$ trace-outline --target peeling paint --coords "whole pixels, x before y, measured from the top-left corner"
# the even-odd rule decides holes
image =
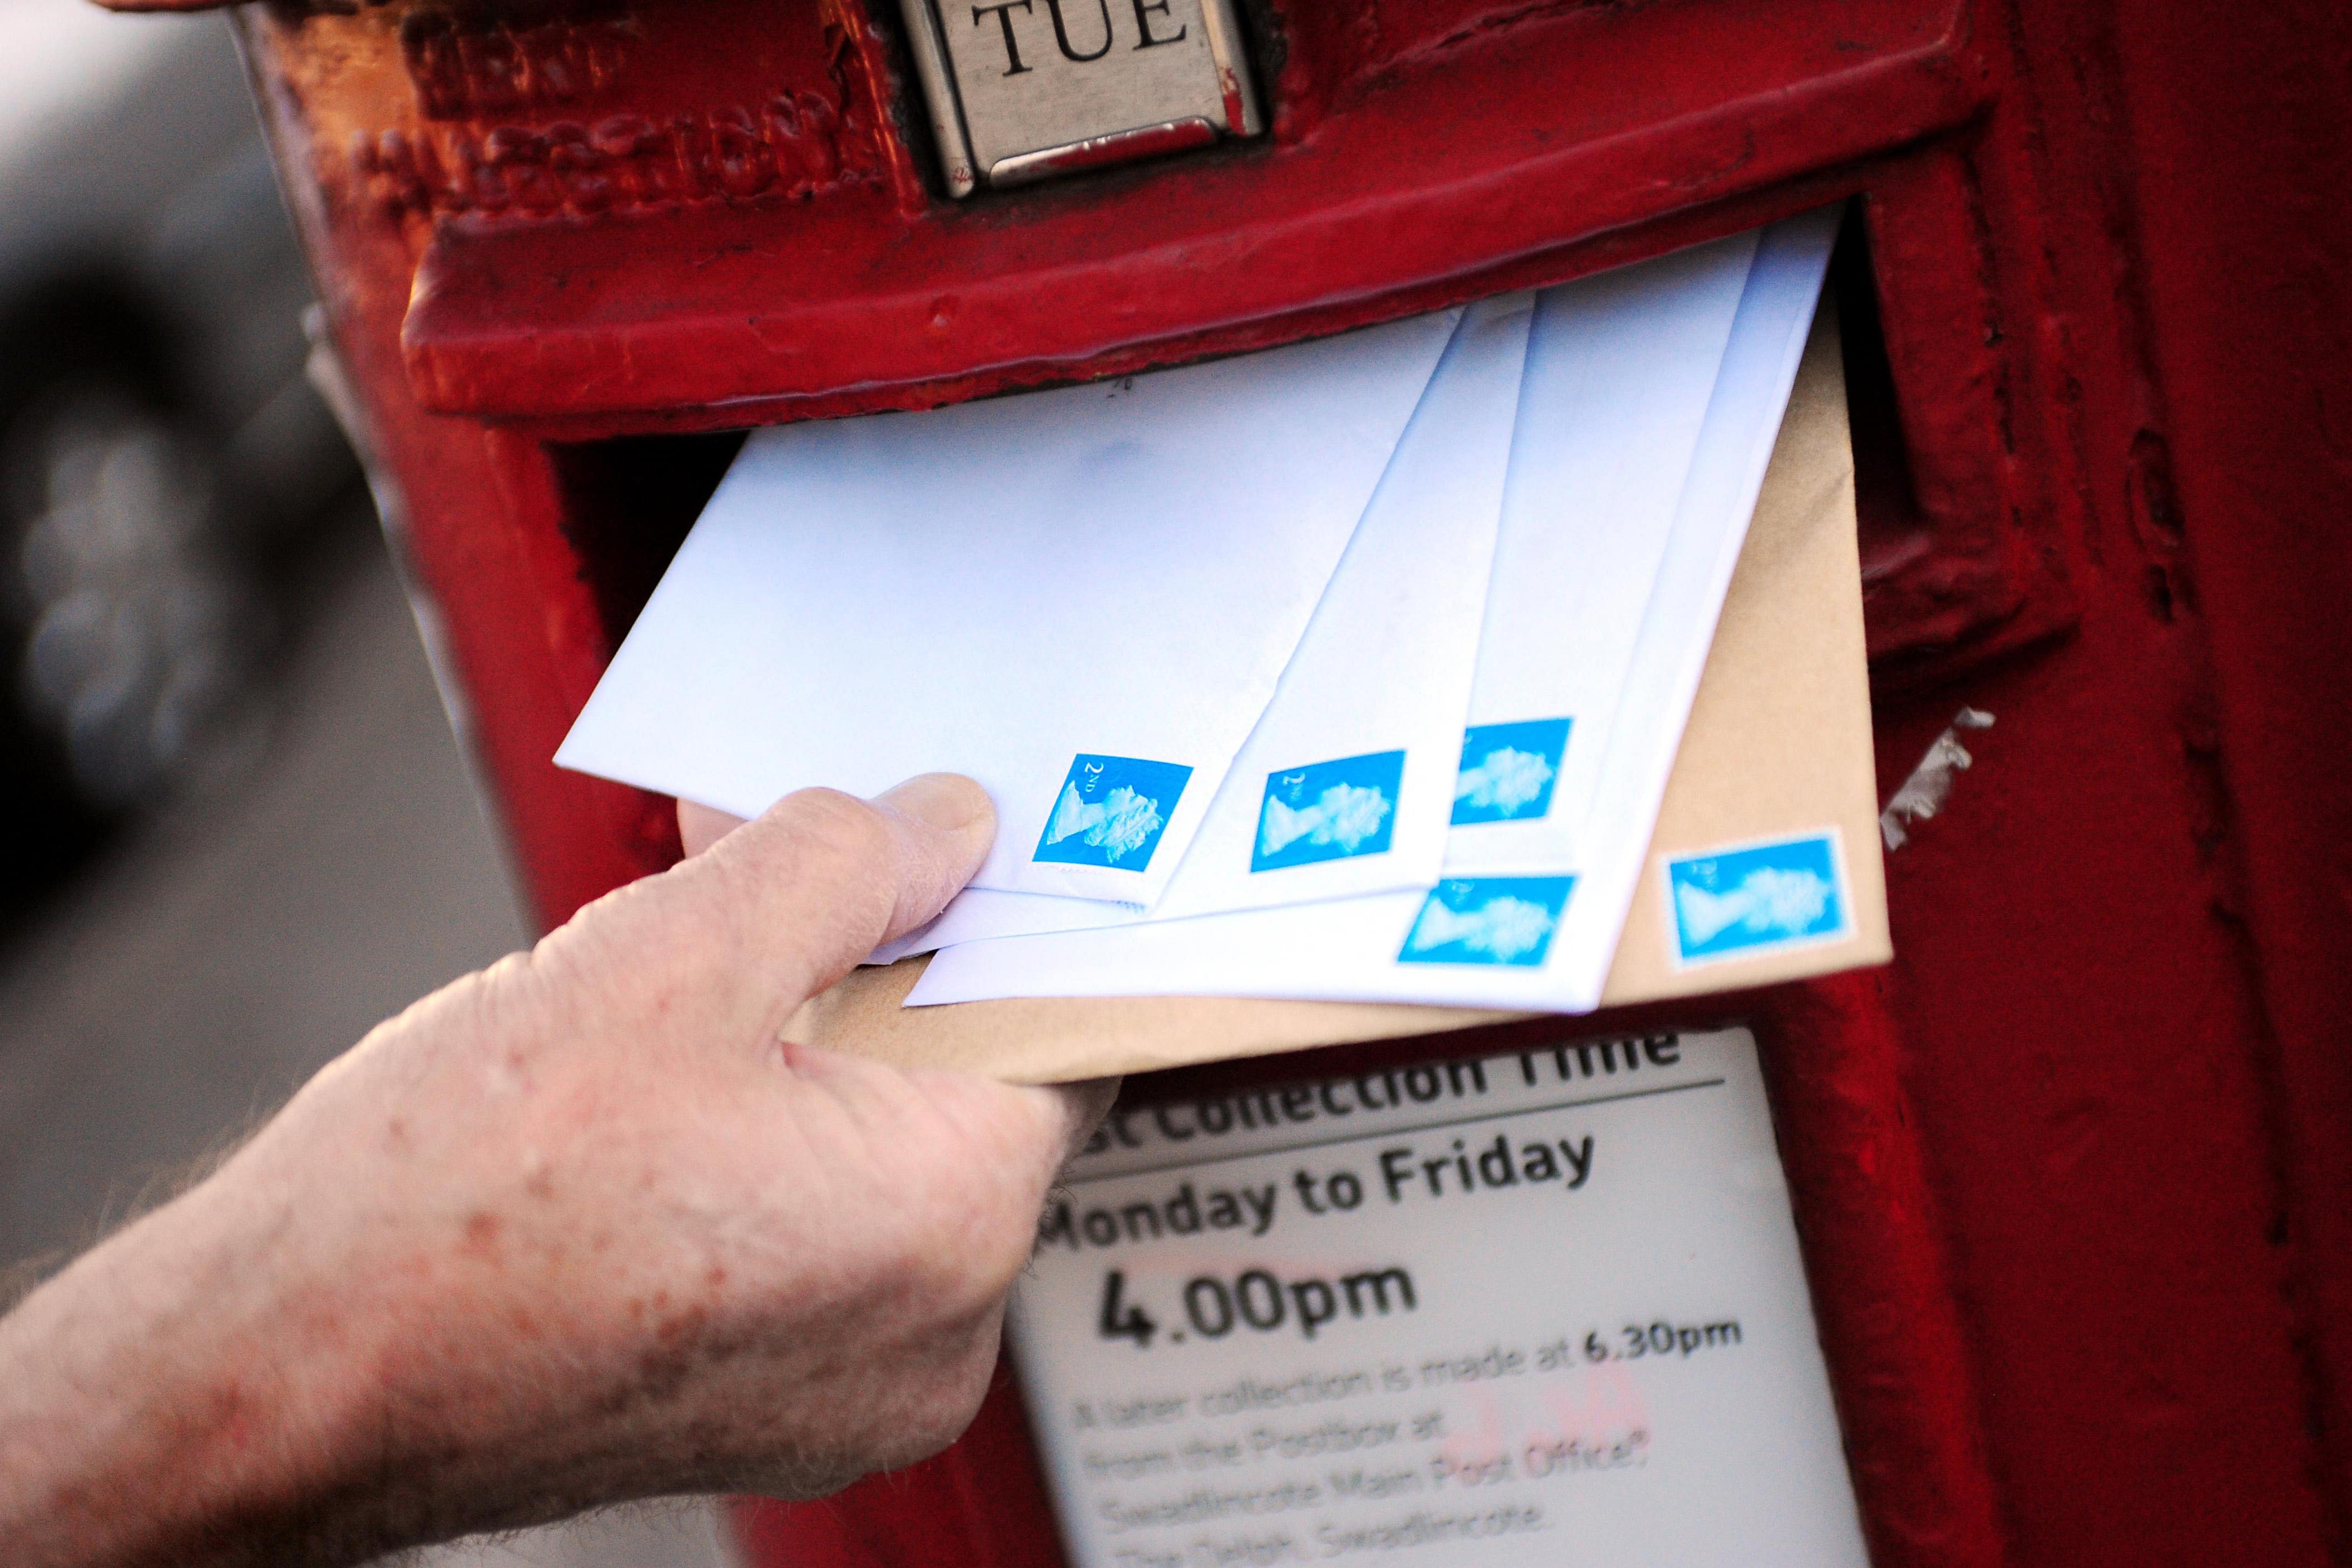
[[[1889,852],[1901,848],[1909,839],[1907,824],[1935,817],[1947,800],[1956,773],[1970,767],[1974,758],[1958,739],[1958,731],[1989,729],[1996,721],[1992,714],[1964,706],[1935,740],[1881,813],[1880,825],[1884,842]]]

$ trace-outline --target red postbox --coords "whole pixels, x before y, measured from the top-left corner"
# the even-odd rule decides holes
[[[759,423],[910,407],[1265,345],[1560,279],[1853,196],[1839,263],[1883,784],[1890,791],[1962,702],[2000,716],[1973,768],[1887,866],[1897,960],[1890,969],[1602,1018],[1593,1028],[1695,1027],[1738,1020],[1759,1042],[1863,1526],[1875,1562],[1889,1565],[2264,1564],[2340,1562],[2352,1537],[2352,779],[2337,734],[2352,711],[2352,23],[2338,6],[2217,9],[2080,0],[1256,0],[1201,16],[1212,73],[1170,76],[1150,125],[1008,122],[970,62],[941,58],[927,11],[872,0],[274,0],[238,19],[356,413],[456,712],[542,921],[677,852],[666,801],[554,768],[549,759],[733,448]],[[818,1508],[750,1506],[739,1517],[763,1562],[1050,1564],[1061,1559],[1027,1426],[1008,1383],[949,1454]],[[1138,1081],[1142,1100],[1517,1046],[1510,1030]],[[1181,29],[1169,6],[1071,7],[1072,26],[1160,50]],[[1098,34],[1002,32],[999,75],[1092,57]]]

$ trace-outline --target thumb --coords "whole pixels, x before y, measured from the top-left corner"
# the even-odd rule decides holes
[[[979,868],[994,837],[995,817],[989,797],[973,780],[952,774],[926,774],[909,779],[869,801],[827,789],[797,791],[671,869],[629,888],[606,934],[625,952],[667,951],[685,960],[688,986],[706,994],[734,996],[748,1012],[739,1021],[770,1040],[802,1002],[829,987],[879,946],[932,919]]]

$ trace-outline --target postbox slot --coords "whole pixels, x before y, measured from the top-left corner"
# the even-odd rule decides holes
[[[2009,515],[2009,467],[1986,437],[1998,411],[1984,401],[1998,387],[1998,343],[1980,340],[1953,344],[1945,320],[1923,329],[1906,320],[1923,285],[1905,271],[1889,272],[1882,253],[1910,238],[1899,225],[1916,221],[1871,191],[1852,206],[1832,258],[1828,296],[1839,309],[1854,463],[1863,580],[1875,686],[1886,694],[1946,679],[1957,669],[2064,629],[2073,612],[2063,586],[2048,580]],[[563,497],[564,531],[596,603],[608,653],[616,648],[741,443],[743,431],[630,435],[549,444]],[[1955,419],[1954,407],[1975,410],[1973,419]]]
[[[1827,292],[1838,312],[1851,437],[1853,452],[1857,510],[1866,577],[1874,553],[1895,548],[1918,527],[1918,510],[1893,372],[1889,364],[1867,235],[1857,212],[1849,214],[1832,257]]]
[[[747,430],[619,436],[597,441],[550,444],[547,448],[560,491],[563,535],[593,600],[608,654],[619,646],[742,444]],[[1853,434],[1865,581],[1874,558],[1906,559],[1920,526],[1870,273],[1867,242],[1859,223],[1850,222],[1841,235],[1824,303],[1839,310],[1843,338],[1849,417]]]
[[[745,432],[733,431],[664,436],[625,437],[551,448],[562,499],[562,532],[592,595],[609,652],[617,648],[741,446]]]
[[[1864,587],[1874,685],[1881,694],[1936,684],[1975,664],[2066,632],[2075,615],[2072,593],[2034,537],[2042,509],[2016,448],[2010,390],[2016,370],[2011,334],[1990,286],[1995,267],[1973,215],[1979,198],[1974,176],[1958,155],[1940,152],[1889,166],[1855,201],[1832,263],[1831,289],[1840,303],[1853,450]]]

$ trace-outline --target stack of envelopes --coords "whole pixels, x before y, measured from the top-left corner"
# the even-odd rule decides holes
[[[1836,214],[1826,212],[1559,287],[1245,356],[929,412],[772,427],[751,434],[557,756],[562,764],[748,815],[812,784],[870,794],[926,769],[971,774],[997,802],[1000,837],[973,884],[931,925],[875,958],[935,954],[884,984],[893,1005],[1073,997],[1274,998],[1563,1012],[1882,959],[1885,944],[1871,793],[1850,481],[1833,332],[1813,326]],[[1616,963],[1631,908],[1654,950]],[[1685,784],[1677,749],[1706,750],[1709,776]],[[1703,674],[1731,704],[1692,714]],[[1665,842],[1670,777],[1687,821]]]

